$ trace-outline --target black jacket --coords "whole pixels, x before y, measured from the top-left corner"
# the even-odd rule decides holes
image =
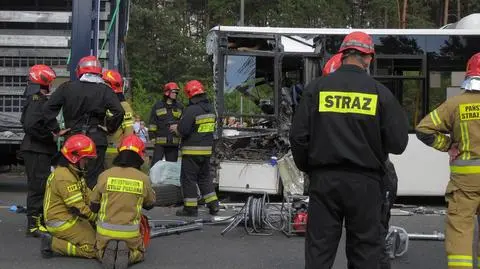
[[[389,153],[400,154],[405,150],[408,142],[408,120],[403,109],[390,90],[372,78],[361,68],[351,65],[343,65],[335,72],[325,77],[317,78],[307,86],[293,120],[290,139],[293,156],[298,168],[303,171],[310,171],[316,169],[335,169],[365,171],[378,171],[382,172]]]
[[[149,125],[149,134],[150,138],[155,138],[155,143],[163,145],[173,145],[178,146],[180,138],[173,133],[169,130],[170,125],[177,124],[181,116],[183,108],[183,105],[179,102],[174,101],[173,103],[169,104],[166,101],[160,100],[152,107],[150,116]]]
[[[77,80],[63,83],[51,96],[43,109],[47,130],[57,133],[60,129],[56,118],[63,107],[63,115],[65,123],[65,128],[69,128],[73,129],[67,134],[70,135],[82,132],[82,126],[87,126],[88,131],[87,135],[92,138],[97,146],[107,146],[107,133],[96,126],[103,125],[107,109],[113,114],[107,119],[106,126],[109,133],[113,133],[120,127],[125,113],[116,95],[106,84],[98,83],[84,82]]]
[[[186,107],[178,124],[178,131],[182,138],[181,150],[183,155],[211,155],[213,143],[213,134],[215,130],[216,114],[215,116],[213,106],[209,103],[205,94],[195,96],[190,99],[190,105]]]
[[[47,101],[47,97],[39,93],[31,94],[26,96],[26,103],[23,109],[21,117],[21,121],[25,134],[21,146],[21,151],[26,151],[54,155],[57,149],[52,133],[46,129],[42,111],[43,106]]]

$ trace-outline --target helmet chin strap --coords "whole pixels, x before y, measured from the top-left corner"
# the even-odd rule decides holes
[[[368,74],[370,74],[370,65],[371,61],[366,61],[364,57],[360,55],[355,55],[358,57],[356,57],[357,59],[360,63],[367,73]]]

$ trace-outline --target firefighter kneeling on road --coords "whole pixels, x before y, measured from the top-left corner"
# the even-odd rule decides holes
[[[118,149],[119,153],[113,162],[113,167],[100,174],[98,182],[91,195],[91,210],[98,213],[96,244],[97,252],[97,258],[102,261],[104,268],[118,269],[127,268],[129,264],[137,263],[144,259],[145,247],[140,232],[140,224],[142,213],[142,207],[148,210],[152,208],[155,201],[155,194],[148,176],[139,170],[143,163],[145,147],[143,141],[135,135],[129,135],[123,139]]]
[[[181,153],[182,153],[181,176],[181,183],[184,199],[184,205],[183,209],[176,212],[177,216],[198,216],[197,185],[205,202],[209,208],[210,214],[214,215],[218,213],[219,209],[218,199],[215,191],[210,172],[210,157],[212,153],[213,141],[213,133],[215,129],[216,116],[213,108],[206,96],[204,87],[198,80],[193,80],[186,83],[184,87],[184,92],[190,100],[190,104],[185,110],[178,124],[176,131],[182,138]]]
[[[108,146],[106,151],[105,164],[105,169],[111,168],[112,166],[113,159],[117,156],[118,152],[117,146],[119,145],[123,138],[134,133],[133,128],[133,110],[128,102],[127,102],[123,93],[123,79],[120,73],[114,70],[108,70],[103,73],[103,78],[106,84],[110,86],[115,94],[116,94],[125,113],[123,121],[120,127],[112,134],[107,137],[108,142]],[[107,118],[113,116],[111,112],[107,109],[106,116]]]
[[[70,136],[65,142],[60,152],[55,156],[53,161],[56,166],[55,170],[51,173],[47,181],[44,203],[44,215],[45,225],[49,233],[42,235],[41,253],[44,258],[50,258],[55,254],[67,256],[72,256],[90,258],[95,258],[95,252],[94,248],[95,240],[95,231],[90,222],[94,222],[96,218],[96,214],[91,211],[88,205],[88,200],[89,190],[86,185],[84,178],[88,161],[96,157],[96,148],[94,142],[86,136],[81,134]]]
[[[423,119],[418,125],[416,129],[418,139],[427,145],[443,152],[451,151],[450,169],[451,173],[445,196],[448,204],[445,239],[448,264],[448,269],[472,268],[474,260],[478,257],[477,253],[472,253],[472,247],[475,224],[476,220],[475,215],[480,205],[480,78],[480,52],[470,58],[467,64],[466,76],[462,85],[463,93],[448,99]]]

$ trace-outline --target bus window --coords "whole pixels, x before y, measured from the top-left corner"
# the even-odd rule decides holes
[[[258,115],[262,114],[269,115],[274,115],[274,94],[273,87],[274,83],[273,79],[274,75],[274,61],[273,57],[248,56],[238,55],[227,55],[226,60],[224,90],[223,94],[224,98],[224,113],[231,114],[251,114]]]

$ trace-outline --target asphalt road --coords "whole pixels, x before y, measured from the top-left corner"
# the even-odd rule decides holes
[[[277,233],[272,236],[248,236],[242,228],[238,228],[223,236],[219,234],[225,226],[204,226],[203,230],[161,237],[152,239],[151,244],[147,251],[147,258],[143,263],[130,267],[136,269],[148,268],[181,269],[185,268],[212,269],[258,269],[262,268],[295,269],[303,268],[304,239],[300,237],[288,238],[282,234]],[[69,269],[102,268],[97,261],[84,259],[63,257],[48,259],[43,259],[40,254],[40,242],[37,238],[25,238],[25,215],[9,212],[8,207],[12,204],[25,205],[26,186],[25,181],[22,177],[7,174],[0,174],[0,233],[2,237],[0,245],[0,269],[34,268],[41,269]],[[446,268],[446,261],[443,242],[435,241],[410,241],[409,250],[405,255],[394,260],[392,268],[397,269],[409,269],[413,268],[432,269]],[[444,221],[442,216],[423,216],[393,217],[392,225],[404,227],[409,233],[431,233],[435,230],[443,231]],[[172,219],[176,208],[156,208],[150,211],[149,215],[156,219]],[[341,269],[346,268],[346,261],[344,249],[344,238],[342,238],[335,263],[333,269]]]

